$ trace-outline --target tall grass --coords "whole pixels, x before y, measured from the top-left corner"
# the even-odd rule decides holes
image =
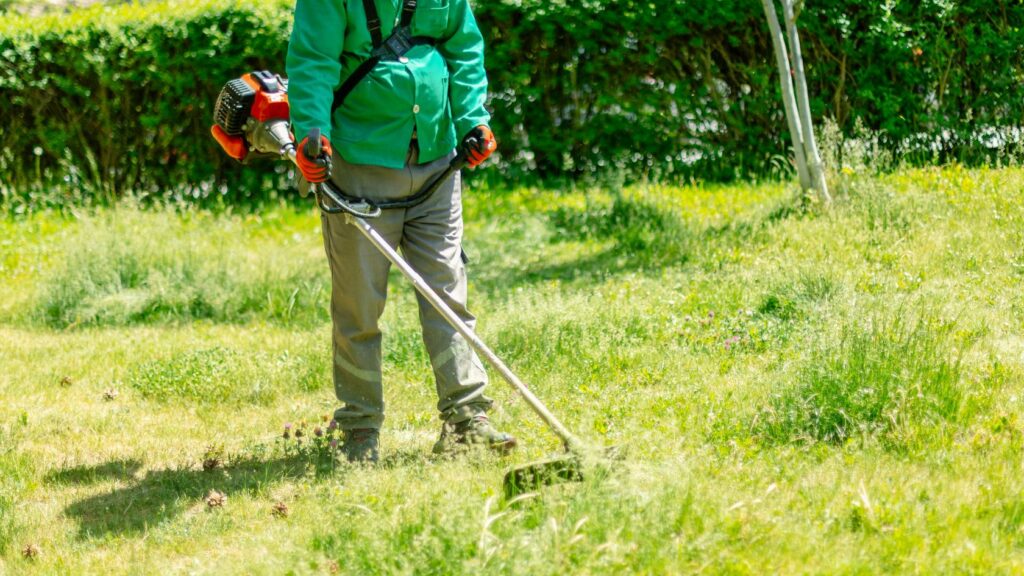
[[[966,349],[955,337],[956,323],[927,315],[913,318],[903,309],[885,314],[878,313],[863,319],[855,319],[846,324],[837,343],[825,343],[809,355],[797,373],[797,383],[776,395],[769,408],[760,414],[760,432],[771,442],[784,443],[807,440],[840,444],[853,439],[877,438],[890,448],[906,448],[920,433],[959,423],[965,394],[962,360]]]
[[[183,219],[169,211],[145,212],[129,207],[87,218],[61,243],[68,249],[42,278],[35,313],[52,327],[180,322],[207,319],[224,322],[242,322],[255,319],[284,322],[308,322],[327,319],[323,304],[328,288],[326,262],[312,255],[320,245],[314,237],[303,238],[307,243],[286,251],[266,240],[254,240],[239,220],[194,214]]]
[[[560,207],[552,211],[549,216],[551,224],[556,232],[554,240],[610,240],[614,242],[614,250],[642,262],[664,264],[684,262],[688,257],[692,233],[674,212],[649,202],[625,196],[620,193],[615,195],[610,204],[597,202],[589,203],[583,210]]]

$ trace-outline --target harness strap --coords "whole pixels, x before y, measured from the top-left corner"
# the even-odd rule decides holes
[[[381,45],[383,41],[381,21],[375,5],[375,0],[363,0],[364,11],[366,15],[367,25],[371,38],[373,47],[376,48]]]
[[[356,69],[343,83],[334,93],[331,111],[332,116],[341,105],[350,92],[367,76],[380,61],[380,57],[371,57],[360,64]]]
[[[400,21],[400,26],[405,27],[410,26],[414,14],[417,6],[417,0],[406,0],[403,5]]]
[[[399,59],[416,45],[435,45],[437,40],[427,36],[411,36],[411,22],[417,6],[417,0],[404,0],[399,23],[386,40],[381,37],[381,22],[373,0],[362,0],[367,18],[367,24],[373,45],[370,57],[359,65],[334,93],[331,111],[332,116],[352,90],[373,70],[380,61]]]

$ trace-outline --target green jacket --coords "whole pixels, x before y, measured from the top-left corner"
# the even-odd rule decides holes
[[[439,39],[436,47],[421,44],[406,54],[408,62],[382,61],[349,95],[331,118],[333,92],[369,55],[372,45],[362,0],[297,0],[294,25],[287,55],[292,128],[299,141],[313,128],[318,126],[340,155],[351,163],[403,168],[414,127],[419,142],[419,162],[428,162],[450,153],[467,133],[476,126],[489,123],[490,117],[484,106],[487,90],[482,37],[467,0],[420,0],[411,24],[413,35],[425,35]],[[401,0],[375,0],[385,39],[390,35],[401,7]]]

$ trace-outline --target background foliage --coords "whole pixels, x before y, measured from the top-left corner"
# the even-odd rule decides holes
[[[767,28],[758,1],[724,0],[718,2],[607,0],[556,2],[536,0],[477,0],[474,10],[486,35],[495,127],[502,140],[501,172],[506,176],[575,177],[616,173],[660,179],[690,177],[719,180],[789,168],[783,156],[787,141]],[[0,20],[0,165],[6,195],[60,182],[72,194],[83,186],[115,196],[127,190],[207,196],[214,192],[237,196],[284,185],[283,166],[243,172],[221,155],[207,134],[213,101],[224,81],[256,67],[282,71],[293,2],[282,0],[254,3],[229,0],[169,1],[82,10],[67,15],[30,18],[9,15]],[[844,134],[874,134],[875,145],[892,157],[916,162],[989,159],[994,152],[1020,140],[1024,118],[1024,4],[1019,0],[954,0],[859,2],[852,0],[814,0],[800,17],[815,116],[832,118]]]

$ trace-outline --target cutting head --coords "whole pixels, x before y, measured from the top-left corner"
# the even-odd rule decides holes
[[[582,460],[577,454],[567,453],[562,455],[526,464],[511,469],[505,474],[503,485],[506,498],[512,498],[522,493],[534,491],[542,486],[565,482],[578,482],[584,479]]]
[[[570,482],[580,482],[588,478],[592,478],[603,470],[607,472],[611,463],[624,457],[622,449],[616,446],[587,450],[577,449],[546,459],[529,463],[512,468],[504,476],[503,486],[506,498],[512,498],[523,493],[530,492],[547,485]]]

